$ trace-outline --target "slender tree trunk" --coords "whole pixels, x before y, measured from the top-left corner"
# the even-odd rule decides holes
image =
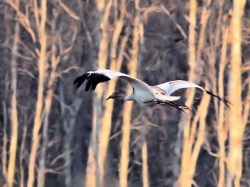
[[[101,126],[103,123],[103,114],[102,105],[103,89],[102,84],[96,88],[97,95],[93,99],[93,128],[91,136],[91,139],[88,152],[89,156],[88,159],[86,181],[85,185],[90,187],[104,185],[104,168],[106,156],[107,148],[107,144],[106,139],[102,140],[99,145],[99,141],[101,134],[101,130],[102,132]],[[109,16],[112,5],[112,0],[109,0],[104,10],[105,1],[102,0],[97,2],[97,7],[100,13],[100,18],[102,18],[102,22],[100,24],[101,31],[100,32],[101,37],[98,56],[98,68],[105,69],[106,67],[108,55],[109,33]],[[109,124],[107,124],[107,128],[106,132],[110,130]],[[95,173],[95,175],[92,174]]]
[[[142,175],[143,187],[149,187],[149,183],[148,168],[148,155],[147,144],[146,137],[142,146]]]
[[[190,186],[192,182],[192,176],[190,176],[189,172],[190,162],[189,158],[191,158],[190,145],[189,139],[190,123],[190,119],[186,120],[184,114],[179,124],[179,128],[183,128],[183,147],[181,163],[181,168],[180,175],[178,181],[178,186],[183,187]],[[189,41],[188,45],[189,49],[188,53],[189,57],[189,68],[190,66],[189,75],[189,81],[194,81],[195,71],[196,58],[195,47],[195,42],[196,34],[195,30],[196,24],[196,18],[197,4],[196,0],[190,0],[189,25]],[[187,106],[191,106],[194,96],[195,91],[191,90],[188,95],[189,95],[187,99],[186,104]]]
[[[61,108],[62,112],[62,116],[66,116],[65,117],[63,121],[63,128],[66,134],[64,146],[63,145],[64,152],[70,152],[72,149],[72,142],[74,134],[73,135],[76,122],[76,115],[78,114],[84,100],[82,98],[78,97],[75,98],[71,106],[72,106],[72,109],[70,111],[70,115],[67,115],[64,104],[65,102],[63,86],[61,82],[60,81],[59,87],[60,99],[62,102]],[[71,187],[72,185],[72,180],[71,165],[72,159],[71,154],[66,154],[64,158],[65,162],[64,176],[65,180],[65,186],[67,187]],[[89,185],[85,185],[91,187],[90,183]],[[95,172],[93,175],[94,178],[95,174]],[[87,175],[89,174],[88,172]]]
[[[48,83],[48,88],[45,100],[44,120],[44,121],[42,137],[43,141],[41,148],[41,154],[39,162],[38,179],[37,187],[42,187],[45,185],[46,163],[46,152],[48,141],[48,133],[49,117],[51,109],[53,92],[53,84],[55,80],[56,76],[56,69],[58,64],[58,60],[56,58],[56,49],[57,51],[56,44],[56,37],[54,34],[53,46],[52,44],[51,64],[51,71],[50,75],[46,76],[49,78]],[[56,32],[56,27],[55,29],[56,24],[54,21],[52,30],[55,32]]]
[[[98,104],[96,102],[97,100],[96,96],[94,96],[93,101],[93,110],[92,127],[92,131],[90,139],[90,142],[88,150],[88,161],[86,171],[86,175],[85,186],[88,187],[100,187],[97,185],[98,181],[98,177],[99,177],[97,173],[97,138],[97,121],[98,115],[97,117],[98,112],[96,111],[97,109]]]
[[[13,53],[11,63],[11,90],[12,94],[11,99],[11,136],[9,154],[8,173],[8,186],[11,187],[13,186],[14,181],[16,158],[17,151],[18,133],[18,120],[17,101],[17,75],[18,77],[17,68],[17,57],[16,55],[18,51],[19,36],[19,32],[20,28],[18,21],[15,24],[15,31],[13,48],[12,53]],[[19,4],[19,2],[16,3]]]
[[[111,126],[110,117],[103,115],[102,102],[103,98],[103,85],[99,85],[96,90],[97,95],[93,99],[94,108],[93,113],[93,128],[96,131],[92,131],[90,144],[88,152],[89,156],[88,160],[87,169],[86,168],[87,174],[85,184],[90,187],[95,186],[103,186],[104,184],[105,167],[105,163],[107,151],[108,140]],[[106,68],[107,60],[108,56],[109,34],[109,19],[110,12],[112,5],[112,0],[109,0],[104,10],[104,1],[98,1],[97,6],[101,14],[102,21],[100,25],[101,31],[101,37],[98,56],[98,68],[102,69]],[[102,130],[102,125],[105,127]],[[95,173],[95,175],[92,174]]]
[[[121,153],[120,168],[119,178],[120,180],[120,187],[127,187],[128,185],[128,174],[129,154],[129,149],[130,135],[131,117],[133,106],[133,102],[126,102],[124,105],[124,109],[122,129]],[[138,0],[135,1],[136,14],[134,20],[133,40],[132,45],[131,55],[131,59],[128,65],[129,73],[132,77],[137,77],[137,73],[139,62],[138,58],[139,58],[140,35],[140,27],[141,25],[139,17],[139,4]]]
[[[121,150],[120,168],[119,177],[120,187],[127,187],[128,185],[128,173],[129,155],[129,151],[130,133],[131,121],[131,117],[133,106],[133,102],[126,102],[124,105],[124,110],[122,127],[122,131]],[[130,74],[131,76],[136,77],[137,77],[137,71],[136,71],[138,64],[138,60],[135,60],[138,58],[136,58],[132,61],[131,59]],[[135,53],[135,57],[137,54],[139,53]]]
[[[225,166],[226,157],[225,148],[225,142],[227,138],[227,131],[225,125],[224,126],[225,120],[224,116],[225,114],[225,107],[224,103],[220,103],[219,106],[218,125],[217,132],[218,136],[219,150],[219,170],[220,170],[218,183],[217,187],[224,187],[225,185],[225,171],[226,173]],[[222,31],[223,35],[222,44],[222,49],[221,56],[218,79],[218,88],[219,94],[220,96],[224,96],[224,73],[226,64],[227,56],[226,58],[227,53],[228,33],[229,30],[227,26],[223,26]]]
[[[7,144],[8,140],[7,133],[7,109],[6,102],[3,102],[3,113],[4,117],[3,128],[3,138],[2,142],[3,140],[1,155],[2,173],[4,177],[5,185],[7,186],[8,179],[7,174],[8,174],[7,169]]]
[[[229,139],[230,145],[229,143],[228,167],[232,181],[235,187],[240,187],[240,181],[242,173],[242,143],[244,130],[244,126],[242,123],[242,106],[241,93],[242,89],[241,80],[241,60],[242,56],[241,52],[242,32],[242,18],[244,9],[245,1],[243,0],[234,0],[233,3],[232,26],[232,33],[233,41],[231,51],[231,64],[229,86],[229,99],[233,106],[228,112],[229,120],[228,119],[229,127]]]
[[[197,160],[200,149],[203,143],[204,133],[205,127],[201,125],[201,123],[205,125],[205,118],[204,113],[206,116],[207,112],[209,98],[204,95],[200,105],[196,114],[191,121],[190,115],[187,120],[185,115],[182,116],[182,119],[179,124],[180,129],[183,125],[183,147],[181,163],[181,168],[180,175],[178,181],[178,186],[182,187],[186,187],[190,186],[194,183],[193,178],[195,173],[196,165]],[[204,47],[206,31],[206,27],[208,19],[210,15],[210,11],[208,8],[212,1],[206,1],[204,7],[202,11],[200,23],[201,27],[199,35],[197,51],[195,46],[196,38],[196,22],[197,2],[194,0],[190,0],[190,11],[189,40],[189,64],[190,68],[189,75],[189,81],[193,82],[197,79],[196,70],[198,70],[202,52]],[[193,90],[188,91],[188,95],[186,103],[187,106],[191,106],[193,102],[195,93],[195,89],[191,89]],[[197,138],[195,141],[195,135],[197,128],[199,133]],[[198,128],[198,123],[200,120],[200,126]],[[199,111],[203,110],[203,115]]]
[[[126,102],[124,106],[123,122],[122,127],[122,132],[121,149],[120,168],[119,177],[120,187],[127,187],[128,185],[128,173],[129,155],[129,150],[130,134],[131,116],[131,115],[133,104],[132,102]]]
[[[38,63],[38,69],[39,73],[38,82],[38,89],[37,98],[36,109],[35,114],[33,131],[32,138],[32,143],[30,155],[29,169],[28,172],[28,181],[27,186],[29,187],[33,187],[34,182],[35,178],[35,165],[37,154],[37,150],[39,146],[39,141],[40,139],[39,132],[42,122],[42,115],[43,105],[44,95],[43,97],[44,91],[45,71],[46,55],[47,41],[46,30],[47,10],[47,0],[42,0],[41,3],[41,19],[39,24],[39,28],[40,42],[40,49]]]
[[[25,159],[25,152],[26,148],[25,145],[26,145],[25,143],[27,135],[27,126],[26,124],[23,128],[22,139],[20,151],[19,161],[20,169],[20,180],[19,187],[25,187],[25,168],[23,162],[24,157]],[[27,121],[27,118],[26,119]]]
[[[99,110],[96,111],[101,113],[97,115],[101,117],[99,118],[98,119],[97,129],[98,137],[98,141],[97,139],[98,145],[98,160],[97,171],[99,174],[99,178],[98,180],[101,187],[105,185],[105,166],[107,154],[108,145],[111,128],[112,121],[113,101],[113,100],[110,101],[106,103],[105,108],[104,110],[101,109],[103,98],[103,88],[100,86],[98,89],[97,99],[99,104],[98,105]],[[110,11],[112,6],[113,0],[109,0],[106,6],[106,8],[103,17],[103,21],[101,24],[102,34],[102,38],[99,49],[98,61],[98,65],[100,69],[104,69],[106,67],[108,54],[109,39],[109,27],[110,27],[109,23],[109,19]],[[116,81],[112,81],[108,83],[108,87],[107,88],[106,93],[109,93],[115,89],[115,85]],[[115,62],[117,62],[112,60],[110,67],[114,69],[116,65]]]
[[[195,47],[196,39],[196,29],[195,31],[196,25],[196,18],[197,8],[197,4],[196,0],[190,0],[190,10],[189,17],[190,21],[189,26],[189,35],[188,46],[189,64],[190,69],[189,72],[189,80],[192,81],[194,80],[195,73],[196,61],[196,45]],[[189,100],[193,100],[193,98],[189,97],[192,98]]]

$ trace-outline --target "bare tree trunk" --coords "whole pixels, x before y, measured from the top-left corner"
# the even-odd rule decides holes
[[[97,171],[99,179],[98,180],[99,184],[97,184],[101,187],[105,185],[105,167],[109,138],[111,129],[112,119],[113,104],[113,100],[106,103],[105,108],[104,110],[101,109],[103,98],[103,93],[104,93],[102,88],[101,86],[97,89],[98,93],[97,96],[98,108],[100,109],[97,109],[98,114],[97,127],[98,141],[97,139],[98,145],[98,151],[97,157],[98,155],[98,160]],[[109,27],[110,29],[109,21],[109,17],[113,1],[109,0],[106,6],[105,13],[104,11],[103,17],[103,21],[100,26],[101,26],[102,32],[102,38],[99,49],[98,61],[98,65],[100,69],[104,69],[106,67],[108,54],[109,38]],[[115,81],[110,81],[107,86],[106,93],[109,93],[115,89]],[[113,68],[116,66],[114,61],[112,61],[110,66]]]
[[[120,182],[120,187],[127,187],[128,185],[128,174],[129,154],[130,130],[131,124],[131,117],[133,106],[133,102],[126,102],[124,105],[124,109],[122,129],[121,151],[120,170],[119,176]],[[132,77],[137,77],[137,74],[139,62],[138,58],[139,58],[140,35],[140,27],[141,25],[139,15],[139,1],[137,0],[135,1],[135,5],[136,13],[134,19],[133,42],[132,41],[131,59],[128,65],[129,73]],[[146,172],[146,170],[144,170],[144,175]]]
[[[44,120],[42,137],[43,141],[41,148],[41,154],[39,162],[38,177],[37,181],[38,179],[37,186],[39,187],[43,187],[45,184],[46,164],[46,151],[48,143],[48,132],[49,118],[51,109],[53,92],[53,84],[56,78],[56,71],[58,63],[59,63],[57,59],[56,53],[57,49],[56,44],[56,39],[57,41],[56,35],[54,35],[53,40],[53,42],[51,50],[51,70],[50,75],[45,76],[49,79],[48,82],[48,88],[45,100]],[[56,21],[57,15],[55,15],[55,16],[52,27],[52,30],[55,34],[56,30]]]
[[[183,187],[191,186],[194,182],[193,179],[195,172],[196,164],[199,152],[202,145],[204,136],[204,131],[200,130],[196,142],[195,141],[195,132],[197,128],[197,123],[205,118],[203,115],[198,112],[199,110],[203,110],[204,114],[207,114],[208,100],[204,95],[203,98],[196,114],[194,118],[191,121],[190,115],[187,120],[185,115],[182,116],[182,119],[179,124],[180,129],[183,125],[183,147],[181,163],[181,168],[180,175],[178,181],[178,186]],[[197,2],[194,0],[190,0],[190,10],[189,41],[189,64],[190,68],[189,75],[189,81],[192,82],[199,78],[196,75],[196,70],[198,69],[196,64],[200,63],[201,54],[203,50],[204,46],[204,40],[206,32],[206,28],[208,17],[209,19],[210,12],[207,8],[211,1],[207,1],[202,11],[201,21],[200,22],[201,26],[198,43],[197,52],[196,51],[195,40],[196,42],[196,32],[195,28],[196,26],[196,22]],[[187,106],[191,106],[193,102],[195,93],[194,89],[188,91],[188,95],[186,103]],[[205,128],[201,124],[198,129]]]
[[[68,152],[73,148],[71,148],[73,136],[73,130],[75,126],[76,122],[76,114],[78,114],[83,101],[85,101],[81,98],[77,98],[79,97],[75,98],[72,104],[72,108],[70,111],[70,117],[63,120],[63,128],[66,134],[65,142],[63,147],[64,151],[64,152]],[[66,166],[64,170],[65,181],[65,185],[66,187],[70,187],[72,186],[72,182],[71,165],[72,159],[71,154],[66,154],[65,159],[64,157],[65,162],[65,166]],[[64,105],[65,101],[63,87],[62,83],[61,82],[59,88],[60,98],[62,102],[61,108],[62,112],[62,116],[67,116],[66,111]],[[91,171],[86,171],[89,172],[90,172],[90,175],[94,177],[96,173],[92,173],[92,169]],[[92,182],[91,184],[85,185],[91,187]],[[91,156],[89,154],[89,160]],[[87,175],[89,175],[89,174],[88,172]]]
[[[120,168],[119,177],[120,187],[127,187],[128,185],[128,172],[129,154],[129,148],[130,134],[131,116],[131,115],[133,104],[132,102],[128,102],[124,104],[124,109],[122,129],[122,133],[121,148]]]
[[[220,103],[219,106],[218,125],[217,132],[218,136],[219,150],[219,172],[218,187],[224,187],[225,185],[225,163],[226,159],[225,146],[225,142],[227,138],[227,130],[224,124],[225,122],[224,116],[225,114],[225,108],[224,103]],[[222,43],[222,51],[221,53],[218,80],[218,87],[219,95],[222,96],[224,95],[224,74],[225,68],[227,61],[227,56],[226,58],[227,53],[228,33],[229,29],[225,24],[222,29],[223,36]]]
[[[25,159],[25,151],[26,147],[25,146],[25,142],[27,134],[27,122],[26,124],[23,128],[22,139],[20,151],[19,161],[20,167],[20,182],[19,187],[25,187],[25,168],[23,162],[24,157]]]
[[[4,182],[6,185],[7,187],[7,173],[8,175],[7,170],[7,144],[8,140],[7,133],[7,108],[5,100],[3,103],[3,113],[4,117],[3,128],[3,140],[2,140],[3,142],[1,155],[2,157],[1,161],[2,167],[2,173],[4,177]]]
[[[125,103],[123,120],[122,129],[121,154],[120,168],[119,177],[120,187],[127,187],[127,173],[129,158],[129,149],[130,129],[130,123],[132,107],[133,103],[129,103],[131,105],[129,106],[126,105],[127,103]],[[122,63],[123,56],[128,38],[128,35],[123,38],[120,51],[118,58],[117,60],[116,58],[116,54],[117,46],[120,34],[124,25],[124,17],[126,10],[126,1],[124,0],[121,3],[121,13],[116,25],[116,29],[114,33],[112,44],[111,57],[113,61],[112,64],[117,66],[114,68],[119,71],[121,67]]]
[[[27,186],[29,187],[33,187],[33,185],[35,178],[35,165],[37,153],[37,150],[39,146],[39,141],[40,139],[39,132],[42,122],[42,115],[43,105],[44,95],[43,97],[44,91],[45,71],[46,58],[47,50],[46,52],[47,44],[46,28],[47,12],[47,0],[42,0],[41,3],[41,19],[40,21],[38,30],[40,38],[40,48],[38,64],[39,77],[38,78],[38,90],[37,97],[36,110],[35,114],[33,131],[32,138],[32,145],[31,147],[30,158],[28,176],[28,181]]]
[[[63,145],[64,152],[68,151],[70,148],[72,141],[72,136],[73,132],[72,131],[74,127],[74,124],[69,124],[67,119],[66,117],[63,121],[63,128],[65,132],[66,136],[64,146]],[[65,164],[66,166],[64,170],[65,184],[66,187],[70,187],[71,185],[72,180],[71,175],[71,158],[70,154],[67,154],[64,159],[65,160]],[[60,99],[62,103],[61,104],[61,112],[62,116],[66,116],[66,112],[64,104],[65,102],[63,87],[62,83],[60,81],[59,86],[59,91]],[[81,105],[82,102],[79,101],[78,103]],[[77,100],[76,98],[75,101]],[[74,104],[72,105],[74,106]],[[74,108],[76,107],[72,107]],[[78,108],[79,110],[79,107]]]
[[[142,146],[142,175],[143,187],[149,187],[148,171],[148,161],[147,156],[148,158],[147,154],[148,156],[147,152],[148,154],[147,148],[147,144],[146,137]]]
[[[92,131],[90,139],[90,142],[88,150],[88,161],[86,170],[86,174],[85,187],[99,187],[97,184],[98,177],[97,170],[97,151],[96,153],[97,147],[97,125],[97,117],[98,119],[97,112],[97,106],[98,106],[96,102],[96,96],[94,96],[93,101],[93,106]]]
[[[193,177],[195,173],[196,164],[200,150],[204,140],[205,134],[205,128],[206,124],[205,119],[208,111],[208,107],[210,99],[209,95],[204,94],[202,98],[202,100],[199,106],[191,126],[190,132],[191,133],[185,136],[186,146],[187,147],[185,151],[187,151],[189,158],[182,157],[182,161],[186,164],[185,167],[186,168],[182,168],[180,177],[178,183],[179,181],[179,186],[189,186],[191,187],[195,182],[193,181]],[[199,122],[199,126],[197,129],[198,121]],[[198,130],[197,136],[196,134],[196,130]],[[195,139],[196,137],[196,142],[194,143]],[[189,161],[189,163],[186,162]]]
[[[244,130],[244,126],[242,123],[242,106],[241,93],[242,89],[241,80],[241,60],[242,56],[241,52],[242,32],[242,18],[244,9],[245,1],[234,0],[233,6],[232,23],[232,33],[233,41],[231,51],[231,61],[230,66],[231,64],[230,75],[230,81],[228,89],[229,89],[229,99],[233,106],[228,112],[229,120],[228,119],[229,127],[229,143],[230,141],[229,148],[228,162],[228,167],[231,177],[232,182],[233,182],[235,187],[240,187],[240,181],[242,173],[242,143]]]
[[[183,115],[181,120],[178,126],[182,129],[183,127],[183,147],[181,163],[181,169],[180,174],[178,180],[178,186],[182,187],[187,186],[191,186],[192,182],[192,176],[190,176],[189,171],[189,165],[190,161],[189,158],[191,158],[189,138],[190,124],[190,119],[188,119],[185,123],[185,116]],[[195,30],[196,24],[196,18],[197,4],[196,0],[190,0],[189,25],[189,41],[188,45],[189,49],[188,53],[189,57],[189,68],[190,66],[189,75],[189,81],[193,81],[194,80],[195,72],[196,56],[195,49],[195,42],[196,34]],[[191,90],[188,95],[190,96],[187,99],[186,104],[187,106],[191,106],[194,97],[195,91]]]
[[[129,157],[129,148],[130,130],[130,120],[127,120],[131,118],[130,116],[131,114],[131,110],[122,110],[124,111],[122,129],[122,135],[123,133],[121,145],[122,149],[121,148],[121,153],[120,170],[119,175],[120,181],[119,179],[120,185],[121,187],[123,186],[127,186],[127,177]],[[117,59],[116,68],[114,69],[120,70],[122,64],[124,52],[125,51],[127,42],[129,37],[129,33],[127,32],[126,36],[123,37],[122,40],[120,48],[120,51]],[[112,53],[111,56],[113,56]],[[125,105],[124,108],[126,107]],[[128,116],[130,117],[125,117]]]
[[[190,66],[189,75],[189,80],[192,81],[196,78],[194,78],[195,76],[196,58],[196,49],[195,45],[196,41],[196,29],[195,31],[196,25],[196,18],[197,8],[197,4],[196,0],[190,0],[190,10],[189,17],[190,21],[189,26],[189,35],[188,46],[189,52],[188,50],[189,60],[189,68]],[[187,102],[188,104],[192,104],[188,102],[192,102],[193,98],[194,97],[190,97],[192,96],[188,97],[189,100]],[[194,95],[194,91],[193,93],[190,95]]]
[[[18,51],[19,39],[19,33],[20,27],[18,22],[16,22],[15,25],[15,31],[13,47],[12,53],[11,68],[11,90],[12,94],[11,99],[11,136],[9,154],[8,173],[8,186],[11,187],[13,186],[15,170],[16,158],[17,151],[18,131],[18,120],[17,101],[17,57],[16,55]],[[19,4],[18,0],[16,3]]]
[[[86,176],[86,180],[85,185],[90,187],[95,186],[103,186],[104,184],[105,167],[105,163],[107,151],[108,140],[111,126],[111,114],[108,116],[103,115],[102,102],[103,98],[103,89],[102,84],[96,88],[97,95],[93,99],[94,110],[93,111],[93,128],[91,136],[91,139],[88,152],[89,157],[88,158],[88,162],[86,170],[87,175]],[[108,54],[109,36],[109,18],[110,12],[112,5],[112,0],[109,0],[107,4],[103,14],[102,14],[104,6],[104,1],[98,1],[97,5],[99,10],[101,13],[102,21],[100,25],[101,29],[101,39],[99,48],[98,59],[98,68],[102,69],[106,68]],[[108,104],[112,106],[112,101]],[[107,104],[106,111],[109,107]],[[102,141],[98,140],[102,139]],[[92,174],[95,173],[95,175]]]
[[[196,141],[193,148],[192,155],[191,160],[192,158],[191,166],[191,170],[193,170],[191,174],[192,174],[193,177],[195,174],[196,165],[198,158],[199,153],[201,148],[204,141],[205,135],[206,122],[206,118],[208,111],[208,107],[210,99],[210,98],[211,97],[206,94],[204,94],[202,98],[202,100],[199,107],[198,108],[197,112],[199,116],[199,126],[197,129],[198,132],[197,133]],[[193,138],[193,142],[194,141],[196,128],[193,128],[193,135],[189,138]],[[196,126],[193,123],[192,127]],[[196,123],[197,125],[197,122]]]

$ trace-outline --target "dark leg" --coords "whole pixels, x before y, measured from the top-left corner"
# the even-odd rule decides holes
[[[185,105],[180,105],[177,103],[170,101],[169,102],[174,104],[178,106],[179,107],[184,108],[182,109],[188,110],[192,112],[192,109]]]
[[[166,105],[172,106],[173,107],[185,113],[186,113],[186,110],[192,111],[192,109],[185,105],[181,105],[172,101],[158,101],[157,104]]]

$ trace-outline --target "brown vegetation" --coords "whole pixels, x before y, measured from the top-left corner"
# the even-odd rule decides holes
[[[250,76],[250,2],[242,0],[230,1],[226,0],[180,1],[114,0],[99,1],[65,0],[39,1],[5,0],[0,2],[0,93],[0,139],[1,163],[0,186],[29,186],[103,187],[107,186],[122,187],[154,187],[177,186],[183,187],[200,186],[237,187],[250,185]],[[229,109],[222,103],[193,89],[176,93],[186,95],[179,101],[193,108],[193,112],[187,115],[172,108],[160,106],[141,107],[136,103],[110,100],[106,101],[107,96],[117,89],[125,89],[131,91],[124,82],[115,80],[98,85],[95,93],[85,92],[81,87],[77,92],[73,85],[73,79],[83,72],[99,68],[108,68],[126,73],[139,78],[152,85],[170,80],[181,79],[188,80],[199,84],[227,99],[232,103]]]

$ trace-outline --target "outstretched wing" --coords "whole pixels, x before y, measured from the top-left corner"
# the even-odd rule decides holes
[[[170,95],[174,92],[180,89],[187,88],[197,88],[205,92],[206,90],[200,86],[196,84],[186,81],[180,80],[175,80],[177,81],[172,81],[157,85],[155,86],[158,87],[166,92],[166,95]]]
[[[85,91],[88,91],[91,87],[93,91],[99,83],[108,81],[117,77],[121,78],[127,81],[133,88],[134,92],[147,92],[147,94],[153,94],[151,87],[147,84],[140,80],[132,77],[123,73],[111,70],[105,69],[102,70],[90,71],[83,74],[75,79],[74,83],[78,89],[82,85],[86,79],[87,81],[87,85],[86,83]]]
[[[155,86],[158,87],[166,92],[166,95],[170,95],[169,96],[174,92],[180,89],[189,88],[197,88],[210,95],[219,99],[219,100],[224,102],[226,106],[230,107],[230,102],[224,98],[221,97],[207,90],[206,90],[202,87],[198,85],[191,82],[186,81],[182,80],[175,80],[177,81],[172,81],[157,85]]]

